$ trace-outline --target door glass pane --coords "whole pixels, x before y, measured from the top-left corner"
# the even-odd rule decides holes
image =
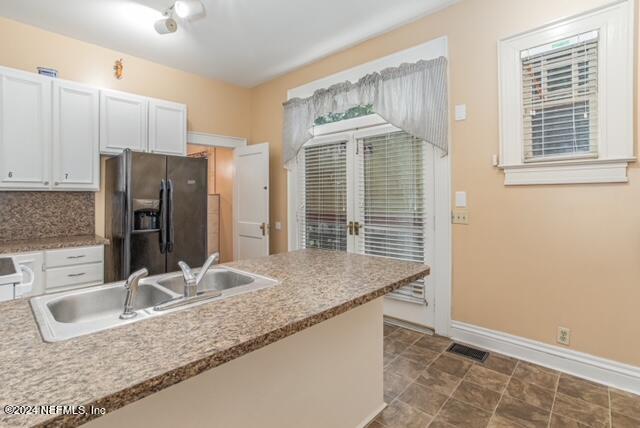
[[[361,154],[359,170],[359,209],[362,226],[358,242],[359,252],[370,255],[383,256],[406,261],[425,262],[425,179],[424,169],[426,153],[426,142],[401,131],[360,139],[358,150]],[[424,281],[421,280],[404,287],[393,293],[398,297],[424,302]]]
[[[304,157],[303,166],[304,170],[302,187],[304,204],[301,216],[301,248],[316,248],[347,251],[347,167],[346,163],[347,155],[347,141],[333,143],[313,146],[304,148]]]

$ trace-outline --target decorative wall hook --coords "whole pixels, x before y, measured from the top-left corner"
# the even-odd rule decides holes
[[[120,80],[123,76],[123,71],[124,67],[123,63],[123,59],[122,58],[120,59],[115,61],[114,67],[113,68],[115,73],[114,74],[116,78],[116,79]]]

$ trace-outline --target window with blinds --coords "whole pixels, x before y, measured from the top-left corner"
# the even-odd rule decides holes
[[[571,157],[597,156],[598,110],[598,31],[593,31],[521,52],[523,119],[523,146],[524,161],[537,161]]]
[[[388,257],[407,261],[424,262],[425,258],[425,194],[424,171],[426,143],[405,132],[401,131],[368,137],[358,140],[358,202],[359,222],[361,226],[359,238],[357,242],[358,251],[365,254]],[[395,296],[424,302],[424,282],[420,281],[404,287],[395,292]]]
[[[299,199],[303,203],[299,215],[299,230],[300,248],[316,248],[347,251],[347,141],[333,143],[308,146],[303,149],[302,170],[300,174],[301,182],[299,186],[302,193]]]

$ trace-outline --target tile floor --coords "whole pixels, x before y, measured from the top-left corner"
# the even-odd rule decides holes
[[[478,363],[444,352],[451,342],[448,338],[427,335],[384,324],[384,394],[388,407],[370,424],[369,428],[405,428],[490,427],[494,428],[523,427],[579,428],[584,427],[640,428],[640,397],[562,373],[494,353],[483,363]]]

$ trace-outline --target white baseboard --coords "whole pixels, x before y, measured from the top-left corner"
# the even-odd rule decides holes
[[[584,353],[512,335],[457,321],[451,321],[451,336],[453,340],[500,353],[526,361],[564,372],[599,383],[637,394],[640,394],[640,368]]]
[[[364,421],[357,425],[356,428],[364,428],[376,418],[378,414],[384,410],[387,406],[387,403],[382,403],[379,408],[366,417]]]
[[[383,319],[386,324],[392,325],[419,332],[420,333],[431,335],[435,335],[434,334],[433,330],[427,327],[406,321],[393,317],[385,315]]]

